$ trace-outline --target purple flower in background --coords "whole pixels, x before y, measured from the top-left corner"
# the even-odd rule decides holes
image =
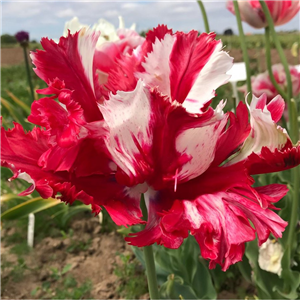
[[[16,33],[15,36],[16,39],[21,45],[26,44],[29,42],[29,33],[25,31],[20,31]]]

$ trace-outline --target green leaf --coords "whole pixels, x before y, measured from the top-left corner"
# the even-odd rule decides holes
[[[236,264],[239,270],[243,276],[245,280],[249,282],[250,283],[252,283],[251,274],[252,270],[248,259],[246,255],[244,255],[243,258],[244,259]]]
[[[27,119],[26,121],[27,116],[20,114],[17,107],[13,105],[8,101],[5,99],[1,97],[1,104],[6,108],[13,120],[21,124],[22,125],[24,129],[29,130],[31,127],[27,121]]]
[[[28,216],[28,214],[32,213],[36,213],[38,212],[57,205],[63,205],[60,200],[52,198],[44,199],[40,197],[39,197],[27,201],[16,206],[8,210],[1,214],[1,219],[4,220],[9,220],[20,219],[20,218]]]
[[[18,196],[14,194],[5,194],[1,196],[1,202],[11,201],[12,200],[16,200],[23,201],[28,200],[28,196],[27,198],[23,196]]]
[[[258,250],[257,239],[248,243],[246,250],[246,254],[252,266],[254,274],[253,279],[256,285],[258,291],[258,295],[260,299],[297,299],[297,289],[300,283],[299,272],[297,272],[290,270],[290,267],[283,269],[282,273],[281,278],[276,274],[271,273],[263,270],[259,267],[258,260]],[[283,257],[282,265],[286,264],[283,260],[287,258]]]
[[[63,275],[69,271],[72,267],[72,264],[67,264],[63,269],[61,273],[61,275]]]
[[[290,253],[287,249],[284,253],[281,264],[282,266],[282,271],[281,276],[283,283],[281,287],[279,286],[275,286],[275,290],[283,297],[287,299],[294,299],[298,298],[297,288],[298,289],[300,285],[300,273],[296,271],[291,270],[289,263],[290,261],[289,257]]]
[[[30,106],[29,106],[26,104],[12,93],[10,91],[6,90],[5,91],[9,96],[17,105],[18,106],[22,107],[22,108],[26,114],[26,115],[30,115],[31,111]]]
[[[185,299],[215,299],[217,295],[212,282],[211,276],[206,265],[199,260],[200,252],[199,247],[193,236],[189,236],[178,249],[168,249],[162,246],[157,246],[153,247],[155,258],[155,260],[158,283],[165,288],[165,290],[161,292],[166,295],[166,287],[171,287],[173,292],[168,294],[167,298],[171,298],[176,296],[176,298],[182,297]],[[175,279],[182,278],[182,281],[175,280]],[[174,278],[174,283],[169,281]],[[171,273],[173,277],[170,277]]]
[[[1,97],[1,102],[5,108],[6,108],[10,115],[14,120],[15,121],[19,123],[21,123],[21,119],[23,119],[19,117],[13,105],[9,103],[10,102]]]
[[[65,226],[71,218],[72,217],[77,214],[86,211],[91,211],[91,207],[84,204],[81,205],[79,205],[72,207],[74,206],[70,206],[67,211],[63,214],[62,221],[62,225]]]

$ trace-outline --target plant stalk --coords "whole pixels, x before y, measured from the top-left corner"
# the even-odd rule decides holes
[[[266,4],[265,1],[261,0],[263,1],[259,1],[263,11],[268,23],[268,26],[274,42],[282,63],[283,64],[286,75],[287,85],[287,99],[289,116],[290,126],[290,136],[293,142],[295,143],[298,139],[299,132],[295,132],[291,123],[292,121],[292,106],[291,101],[292,103],[293,94],[291,76],[288,63],[286,58],[282,47],[276,33],[272,17]]]
[[[205,32],[208,33],[210,32],[210,30],[207,16],[205,8],[203,2],[200,0],[198,1],[197,1],[199,6],[201,10],[202,15],[205,27]]]
[[[156,272],[154,259],[152,246],[150,245],[151,246],[146,246],[143,248],[145,261],[146,265],[146,270],[148,286],[149,293],[150,295],[150,299],[159,299],[159,294],[158,289]],[[148,219],[148,215],[147,208],[145,202],[144,196],[142,193],[141,198],[141,206],[143,214],[143,219],[146,220]]]
[[[158,290],[156,273],[154,259],[153,253],[152,246],[147,246],[143,248],[144,250],[144,254],[146,265],[146,270],[147,276],[148,286],[150,297],[150,299],[159,299],[159,295]]]
[[[27,54],[27,48],[26,46],[22,46],[24,53],[25,64],[27,75],[28,82],[29,86],[32,99],[33,102],[34,100],[34,93],[31,77],[29,65]]]
[[[285,100],[286,101],[288,101],[286,92],[280,87],[275,79],[274,75],[272,71],[271,53],[270,40],[270,31],[269,27],[266,27],[265,30],[265,39],[266,53],[266,57],[267,67],[270,79],[272,83],[278,92]]]
[[[290,131],[290,136],[293,142],[296,143],[299,137],[299,132],[298,117],[296,101],[292,99],[293,95],[292,86],[291,76],[288,64],[281,45],[277,36],[274,26],[273,20],[270,14],[268,7],[264,1],[260,1],[260,4],[265,15],[267,20],[269,29],[278,52],[286,74],[287,86],[287,99],[289,115]],[[299,174],[300,170],[299,167],[292,169],[293,194],[292,195],[292,207],[291,214],[289,222],[288,230],[287,251],[289,251],[289,259],[291,259],[294,251],[293,247],[295,236],[295,230],[297,222],[298,214],[298,204],[299,184],[300,178]]]
[[[249,59],[244,32],[243,31],[242,23],[241,19],[240,14],[238,3],[236,0],[233,1],[235,13],[236,16],[239,33],[240,43],[241,41],[241,46],[243,54],[243,58],[245,63],[246,69],[247,78],[246,80],[248,93],[250,94],[250,99],[252,99],[252,94],[251,77]]]
[[[298,209],[299,205],[298,202],[299,198],[300,180],[300,166],[296,167],[292,170],[293,193],[292,198],[293,198],[292,205],[291,215],[290,217],[288,229],[288,251],[290,251],[289,256],[291,259],[294,251],[293,246],[295,239],[295,230],[297,225],[298,215]],[[291,99],[291,104],[288,108],[292,111],[291,115],[290,124],[292,133],[293,132],[298,132],[299,134],[298,116],[297,109],[297,105],[294,99]]]

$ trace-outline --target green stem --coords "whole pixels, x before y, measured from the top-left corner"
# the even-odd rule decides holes
[[[298,166],[292,170],[293,192],[292,196],[293,200],[292,205],[291,214],[288,227],[287,229],[288,231],[288,250],[290,253],[289,258],[293,257],[293,253],[294,251],[293,246],[295,239],[295,229],[297,224],[298,216],[298,207],[299,191],[300,185],[299,187],[300,179],[300,167]],[[294,99],[291,99],[291,105],[289,108],[292,112],[290,121],[291,129],[292,132],[299,132],[298,117],[297,109],[297,105]]]
[[[146,265],[146,271],[148,284],[148,288],[150,296],[150,299],[159,299],[159,294],[158,289],[156,272],[154,258],[153,253],[152,246],[147,246],[143,248],[144,252],[144,256]],[[144,198],[144,197],[143,193],[141,196],[141,206],[143,214],[143,219],[146,220],[148,219],[148,214],[147,209]]]
[[[208,20],[204,5],[203,6],[203,2],[200,0],[201,1],[197,1],[202,13],[204,23],[205,27],[206,34],[207,33],[209,33],[210,32]]]
[[[250,93],[250,99],[252,99],[252,94],[251,77],[249,59],[244,32],[243,31],[242,23],[241,19],[240,14],[238,3],[236,0],[233,1],[235,13],[236,16],[239,33],[239,36],[241,44],[243,54],[243,58],[245,63],[246,69],[247,78],[246,80],[248,93]]]
[[[267,67],[270,79],[272,83],[280,95],[287,101],[287,95],[284,90],[280,87],[275,79],[272,69],[271,55],[270,38],[270,31],[269,27],[266,27],[265,30],[265,39],[266,53],[266,57]]]
[[[150,296],[150,299],[159,299],[159,295],[158,290],[156,273],[154,259],[153,253],[152,246],[147,246],[143,248],[144,250],[144,254],[146,265],[146,270],[148,283],[148,287]]]
[[[288,105],[289,117],[290,122],[291,122],[293,113],[292,110],[291,100],[293,96],[292,85],[291,76],[288,63],[286,58],[282,47],[276,33],[274,26],[273,20],[270,13],[268,8],[265,2],[262,0],[263,1],[259,1],[265,16],[268,23],[268,26],[274,42],[282,63],[283,64],[286,75],[287,85],[287,101]],[[290,126],[290,135],[293,142],[296,142],[298,139],[298,135],[299,133],[292,130],[293,126],[291,124]]]
[[[22,46],[24,52],[24,56],[26,69],[28,82],[30,89],[32,100],[33,102],[34,100],[34,92],[32,83],[31,78],[30,70],[29,65],[27,54],[27,48],[26,46]]]

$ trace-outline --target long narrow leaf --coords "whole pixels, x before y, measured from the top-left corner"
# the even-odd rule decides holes
[[[21,200],[23,201],[31,199],[27,197],[27,198],[23,196],[18,196],[14,194],[5,194],[1,196],[1,201],[2,203],[7,201],[14,200]]]
[[[17,116],[15,112],[15,109],[14,108],[8,101],[1,97],[1,102],[3,105],[8,111],[11,116],[14,120],[15,121],[19,123],[21,123],[21,121]]]
[[[30,107],[17,97],[11,92],[9,90],[5,90],[5,91],[14,102],[18,105],[23,108],[23,110],[27,113],[25,114],[29,115],[31,111]]]
[[[27,121],[27,116],[23,115],[18,112],[18,107],[17,107],[13,105],[7,100],[1,97],[1,103],[8,111],[13,120],[22,125],[25,130],[30,130],[31,128],[30,122],[29,124]]]
[[[40,197],[39,197],[27,201],[16,206],[6,211],[1,215],[1,219],[4,220],[12,220],[21,218],[26,216],[31,213],[36,213],[46,209],[60,204],[63,205],[60,200],[52,198],[46,199],[44,199]]]
[[[88,206],[84,205],[81,205],[77,206],[69,207],[68,211],[63,215],[62,222],[63,226],[65,226],[72,216],[76,215],[78,213],[86,211],[91,211],[91,208]]]

